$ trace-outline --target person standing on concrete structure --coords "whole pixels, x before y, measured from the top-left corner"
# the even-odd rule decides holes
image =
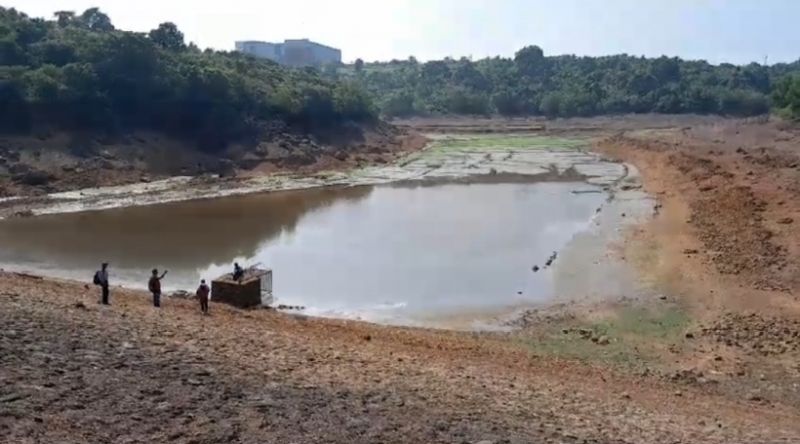
[[[96,285],[101,286],[101,303],[104,305],[110,305],[109,298],[109,290],[108,267],[108,263],[103,262],[101,266],[101,269],[97,271],[94,276],[93,283]]]
[[[239,281],[244,275],[244,269],[238,263],[234,263],[234,271],[232,275],[233,280]]]
[[[209,311],[209,306],[208,304],[209,300],[210,290],[204,279],[202,279],[200,285],[197,290],[196,294],[200,302],[201,310],[204,315],[208,315]]]
[[[161,276],[158,276],[158,272],[157,268],[152,270],[152,275],[148,283],[148,288],[153,296],[153,304],[156,308],[160,307],[161,287],[161,281],[166,275],[168,271],[166,269]]]

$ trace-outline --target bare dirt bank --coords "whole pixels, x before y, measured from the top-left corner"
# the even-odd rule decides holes
[[[89,133],[57,133],[32,136],[0,136],[0,198],[40,196],[51,193],[91,188],[144,183],[179,176],[221,176],[225,178],[283,172],[310,174],[323,170],[347,169],[370,164],[383,164],[396,159],[397,155],[422,148],[426,142],[418,133],[379,122],[372,125],[346,125],[335,131],[329,130],[310,133],[279,127],[267,132],[261,139],[231,145],[219,152],[201,151],[194,143],[157,133],[138,132],[112,137]]]
[[[645,442],[789,442],[798,436],[796,411],[782,406],[740,403],[690,387],[677,390],[661,380],[620,377],[610,370],[542,356],[502,337],[383,327],[360,323],[299,318],[268,311],[243,312],[213,304],[211,317],[202,317],[191,301],[168,300],[160,312],[151,307],[144,293],[112,289],[112,307],[99,307],[95,289],[71,282],[47,281],[10,274],[0,274],[0,363],[0,441],[5,442],[343,442],[569,442],[602,443]]]

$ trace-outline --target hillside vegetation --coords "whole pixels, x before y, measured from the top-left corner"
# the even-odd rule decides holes
[[[773,103],[781,109],[791,109],[795,117],[800,116],[800,80],[791,78],[791,73],[800,73],[800,62],[765,66],[753,63],[745,66],[727,64],[713,65],[703,61],[690,61],[669,57],[649,58],[618,55],[601,57],[545,56],[541,48],[530,45],[517,52],[513,59],[497,57],[473,61],[466,58],[440,60],[420,63],[412,57],[405,61],[365,64],[359,60],[354,64],[338,71],[327,70],[328,75],[356,80],[368,90],[386,116],[400,116],[438,114],[461,114],[544,115],[550,117],[563,117],[626,113],[689,113],[749,116],[768,112]]]
[[[786,76],[776,83],[773,92],[773,102],[779,113],[786,117],[794,119],[800,119],[800,74],[793,74],[795,75]]]
[[[362,122],[374,119],[374,112],[369,98],[353,84],[324,79],[315,70],[294,70],[234,53],[201,50],[185,43],[183,35],[173,23],[165,23],[146,34],[117,30],[108,16],[95,7],[79,14],[67,11],[57,12],[53,20],[32,18],[13,9],[0,8],[0,133],[19,134],[55,130],[87,130],[112,134],[138,129],[156,131],[195,141],[209,151],[221,150],[228,142],[260,135],[264,127],[278,123],[310,130],[316,128],[333,128],[345,122]]]

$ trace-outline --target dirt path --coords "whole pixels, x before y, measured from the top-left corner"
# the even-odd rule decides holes
[[[577,442],[596,443],[651,442],[791,442],[800,436],[796,411],[774,404],[769,406],[734,402],[690,388],[678,389],[657,380],[619,377],[610,371],[539,356],[503,337],[380,327],[368,324],[299,318],[267,311],[243,312],[215,305],[212,316],[204,319],[190,301],[170,300],[160,312],[150,307],[144,294],[119,290],[113,292],[112,307],[98,306],[94,290],[68,282],[51,282],[2,273],[0,277],[0,370],[0,439],[4,442],[398,442]]]

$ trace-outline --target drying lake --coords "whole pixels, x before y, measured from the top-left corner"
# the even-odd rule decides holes
[[[543,266],[552,253],[561,249],[578,232],[587,228],[606,195],[579,183],[457,184],[330,188],[282,192],[100,211],[41,216],[33,219],[13,219],[0,222],[0,262],[7,267],[38,270],[61,277],[88,280],[101,261],[110,261],[114,283],[143,288],[151,268],[169,269],[164,287],[193,289],[200,278],[210,279],[229,270],[234,260],[246,265],[259,264],[274,269],[274,294],[277,303],[304,306],[309,314],[352,317],[388,322],[424,315],[509,306],[546,300],[552,294],[551,275]],[[532,270],[534,264],[544,268],[536,274]]]
[[[35,210],[36,217],[0,220],[0,267],[88,281],[101,261],[110,261],[113,284],[144,288],[151,268],[169,269],[164,285],[167,290],[195,288],[200,278],[211,279],[230,270],[233,262],[273,268],[275,303],[303,307],[306,314],[365,319],[379,322],[413,324],[424,318],[508,309],[547,301],[555,295],[554,268],[545,266],[549,258],[590,227],[609,196],[605,188],[627,176],[627,167],[603,160],[582,148],[586,141],[535,137],[491,137],[436,139],[431,148],[398,165],[368,168],[351,173],[307,178],[257,178],[240,190],[196,186],[194,194],[171,188],[175,182],[156,183],[151,194],[142,188],[93,190],[53,195],[53,204]]]

